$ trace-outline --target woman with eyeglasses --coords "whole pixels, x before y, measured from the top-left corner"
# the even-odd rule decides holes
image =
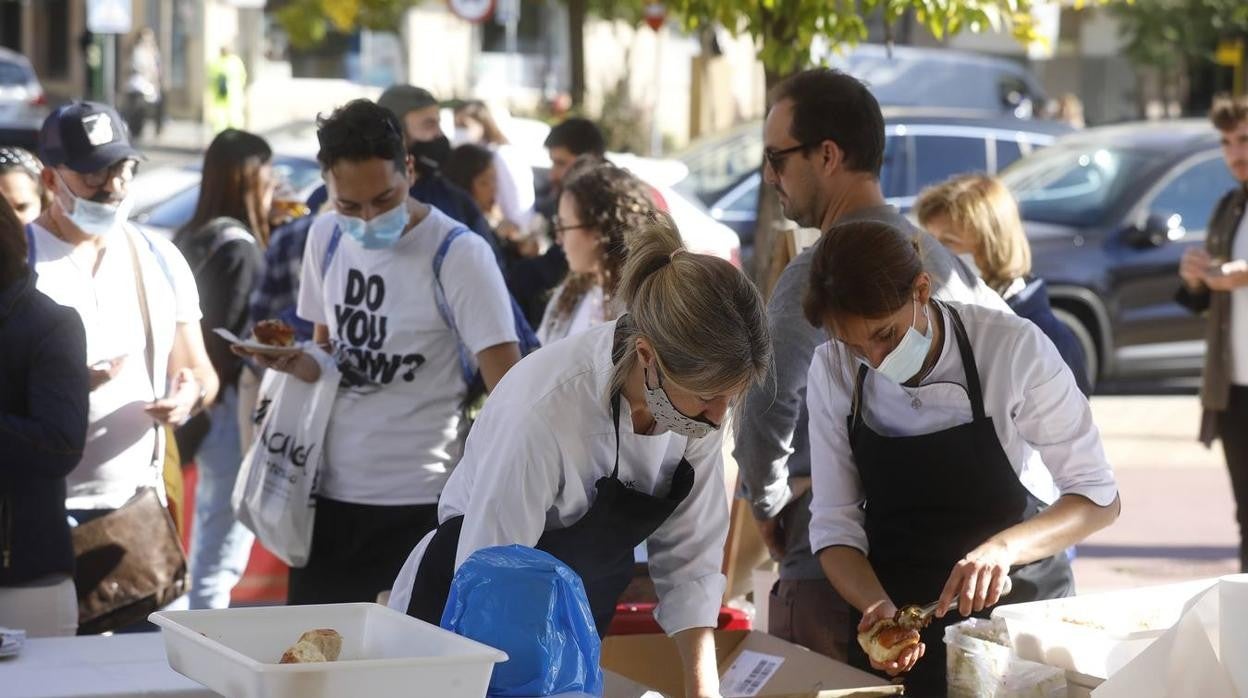
[[[43,165],[33,154],[19,147],[0,147],[0,194],[10,205],[23,225],[34,222],[51,203],[51,195],[41,182]]]
[[[555,232],[568,260],[569,274],[565,281],[555,289],[545,311],[538,333],[539,340],[545,345],[616,318],[621,312],[616,294],[622,269],[628,256],[628,236],[654,217],[655,211],[648,188],[629,172],[610,163],[584,162],[574,167],[565,181],[559,201]]]
[[[726,581],[720,570],[728,520],[722,458],[724,426],[731,405],[770,369],[770,344],[763,301],[747,277],[724,260],[684,251],[671,218],[659,213],[641,229],[629,232],[635,238],[617,288],[626,314],[535,352],[513,368],[492,394],[468,438],[464,452],[439,501],[439,528],[418,544],[397,579],[389,605],[436,624],[442,616],[454,571],[477,549],[508,544],[532,546],[559,558],[582,578],[599,635],[607,632],[619,597],[632,578],[635,547],[645,540],[659,600],[657,622],[675,639],[684,662],[687,696],[719,695],[713,635]]]
[[[850,663],[894,676],[905,674],[906,695],[944,695],[946,691],[944,629],[967,615],[985,616],[1004,595],[1009,604],[1072,595],[1074,581],[1065,550],[1115,520],[1120,510],[1117,488],[1087,401],[1052,343],[1029,321],[991,308],[933,299],[934,284],[911,237],[886,223],[862,221],[844,224],[815,249],[803,305],[807,321],[831,337],[813,354],[807,386],[813,491],[809,540],[827,578],[857,613],[859,634],[896,615],[899,606],[937,601],[936,620],[921,632],[921,643],[905,649],[895,660],[877,661],[851,641]]]

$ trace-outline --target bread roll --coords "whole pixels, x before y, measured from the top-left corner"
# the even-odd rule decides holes
[[[908,648],[920,643],[920,633],[916,630],[904,628],[891,618],[887,618],[877,621],[869,630],[858,633],[858,643],[872,660],[877,663],[885,663],[895,661]]]
[[[311,663],[336,661],[340,655],[342,642],[342,637],[337,631],[330,629],[318,629],[305,632],[297,642],[283,653],[279,663],[283,664],[294,663]]]

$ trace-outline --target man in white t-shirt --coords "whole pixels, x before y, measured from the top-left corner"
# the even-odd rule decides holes
[[[319,159],[333,208],[313,222],[304,256],[298,315],[315,324],[314,339],[334,354],[343,376],[329,423],[317,489],[317,511],[308,565],[291,571],[288,601],[293,604],[375,601],[378,593],[389,588],[414,545],[437,524],[437,499],[460,453],[465,422],[461,405],[467,393],[460,346],[490,390],[520,358],[510,297],[489,245],[476,233],[457,235],[446,249],[439,276],[446,302],[441,311],[435,297],[434,259],[446,239],[463,225],[408,195],[415,174],[398,120],[387,110],[367,100],[355,100],[318,121]],[[307,353],[258,361],[311,382],[320,378],[320,365]]]
[[[82,461],[68,479],[67,510],[80,523],[119,508],[142,487],[153,486],[163,493],[161,469],[165,447],[162,426],[180,424],[213,401],[219,385],[205,350],[199,322],[199,300],[192,272],[172,243],[144,234],[125,221],[132,204],[129,189],[140,155],[130,144],[124,124],[112,107],[83,101],[59,108],[46,119],[40,134],[40,154],[46,166],[41,181],[52,194],[52,205],[26,230],[39,291],[80,313],[85,328],[91,381],[88,434]]]

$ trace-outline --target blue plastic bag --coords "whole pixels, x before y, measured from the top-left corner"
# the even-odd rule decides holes
[[[603,687],[600,659],[601,644],[581,578],[566,565],[547,553],[526,546],[514,545],[481,549],[471,555],[455,573],[440,627],[508,653],[509,660],[494,667],[488,696],[509,697],[545,696],[576,691],[601,696]]]

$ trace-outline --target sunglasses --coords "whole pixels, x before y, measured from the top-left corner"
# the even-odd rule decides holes
[[[799,152],[804,152],[818,144],[814,143],[803,143],[792,147],[779,150],[774,150],[768,149],[764,150],[764,157],[768,165],[778,174],[782,172],[785,160],[790,156]]]

